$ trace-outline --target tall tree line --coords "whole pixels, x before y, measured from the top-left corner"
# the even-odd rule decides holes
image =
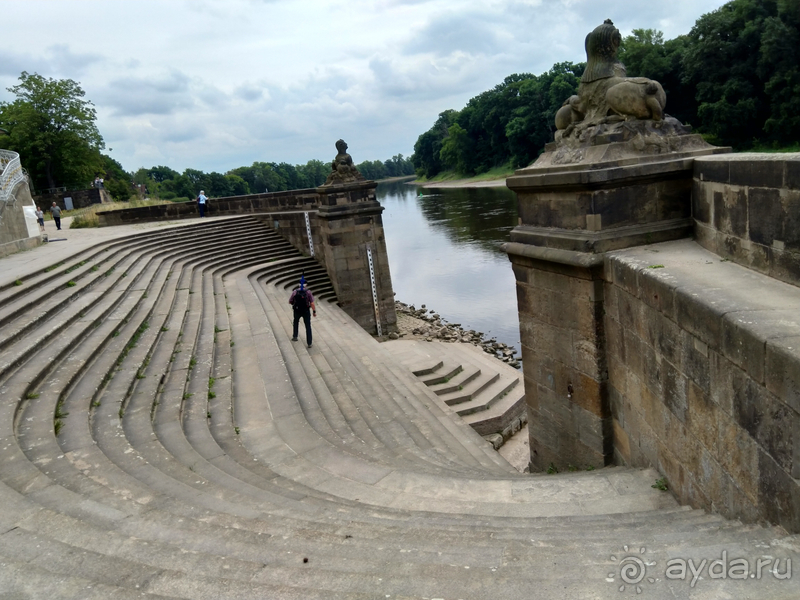
[[[211,198],[316,187],[324,183],[331,170],[331,163],[312,159],[305,165],[260,162],[230,170],[224,174],[213,172],[208,173],[190,168],[181,173],[167,166],[142,167],[134,173],[126,173],[120,163],[100,151],[106,146],[96,124],[96,112],[91,101],[84,99],[85,94],[78,83],[70,79],[57,80],[23,72],[17,85],[8,89],[17,97],[11,102],[0,102],[0,147],[18,152],[35,190],[63,187],[75,189],[88,187],[96,177],[103,177],[105,187],[115,200],[127,200],[135,193],[143,193],[164,199],[193,199],[202,188]],[[414,174],[412,161],[399,154],[385,161],[365,161],[357,166],[368,180]]]
[[[662,33],[651,29],[637,29],[623,40],[619,59],[626,65],[629,76],[645,76],[660,81],[667,94],[667,113],[694,127],[711,142],[741,150],[767,146],[780,147],[800,143],[800,0],[734,0],[699,18],[689,33],[665,42]],[[418,175],[431,177],[444,170],[474,175],[505,164],[518,167],[530,164],[553,138],[555,113],[565,99],[575,92],[585,64],[559,63],[544,75],[516,74],[508,77],[498,86],[471,99],[462,111],[444,110],[430,129],[418,137],[412,159]]]
[[[250,166],[239,167],[222,174],[215,172],[207,173],[194,169],[186,169],[182,174],[166,166],[156,166],[149,168],[141,168],[132,175],[133,183],[147,188],[149,195],[170,200],[195,197],[201,188],[211,197],[220,197],[311,188],[323,185],[331,171],[331,163],[318,160],[310,160],[304,165],[293,165],[283,162],[255,162]],[[399,154],[386,161],[364,161],[356,166],[366,179],[376,179],[415,174],[412,161]]]

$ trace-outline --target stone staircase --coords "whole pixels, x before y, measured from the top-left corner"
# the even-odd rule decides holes
[[[479,348],[470,344],[455,344],[414,340],[398,340],[390,342],[393,354],[430,388],[442,402],[452,407],[459,416],[497,449],[527,422],[524,387],[521,372],[489,356]]]
[[[663,574],[667,558],[717,559],[723,552],[754,561],[767,555],[781,560],[798,557],[799,541],[778,529],[737,523],[678,505],[669,494],[652,489],[656,471],[609,468],[570,474],[525,476],[516,472],[449,406],[428,386],[399,361],[390,344],[378,344],[337,307],[322,271],[254,218],[242,216],[108,240],[34,272],[0,270],[0,598],[387,599],[617,598],[641,588],[650,598],[798,598],[797,581],[777,579],[766,567],[761,579],[743,582],[731,579],[667,580]],[[288,291],[303,271],[319,299],[313,349],[291,341]],[[647,574],[637,581],[625,565],[636,558]]]

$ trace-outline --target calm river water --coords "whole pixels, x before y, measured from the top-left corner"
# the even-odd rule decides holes
[[[519,330],[514,276],[507,255],[499,249],[517,222],[516,197],[508,188],[423,188],[401,182],[379,183],[377,190],[377,198],[385,208],[383,219],[393,285],[397,300],[420,307],[421,303],[436,311],[448,322],[461,324],[464,328],[477,330],[519,349]]]

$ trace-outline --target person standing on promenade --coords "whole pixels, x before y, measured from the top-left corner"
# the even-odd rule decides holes
[[[201,218],[205,217],[205,212],[206,206],[208,199],[204,194],[204,190],[201,190],[198,196],[197,200],[199,213]]]
[[[52,216],[57,228],[57,230],[61,230],[61,208],[54,201],[51,208],[50,208]]]
[[[40,231],[45,231],[44,222],[44,213],[39,206],[36,206],[36,210],[35,212],[38,223],[40,227]]]
[[[304,322],[306,331],[306,339],[308,348],[312,348],[311,310],[316,317],[315,305],[313,296],[309,289],[305,288],[305,277],[301,276],[299,287],[294,289],[289,299],[289,303],[293,306],[293,334],[292,341],[298,341],[299,320],[302,318]]]

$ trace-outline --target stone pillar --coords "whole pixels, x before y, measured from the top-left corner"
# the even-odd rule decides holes
[[[375,198],[375,189],[377,185],[374,181],[360,181],[340,185],[322,186],[316,190],[320,195],[320,206],[318,214],[321,245],[320,252],[324,253],[324,262],[341,306],[359,325],[372,334],[377,334],[378,317],[383,335],[397,331],[394,298],[381,214],[384,209]],[[371,253],[377,299],[377,318],[373,294],[369,261]]]
[[[723,150],[700,144],[692,135],[684,137],[682,152],[608,160],[622,145],[613,143],[590,149],[605,156],[599,162],[565,165],[553,164],[553,152],[544,154],[533,166],[519,170],[506,183],[517,195],[520,220],[504,247],[512,263],[516,280],[531,453],[531,471],[543,471],[552,463],[558,468],[609,465],[613,460],[613,432],[609,402],[604,327],[604,289],[603,254],[608,251],[692,236],[691,201],[693,157]]]

